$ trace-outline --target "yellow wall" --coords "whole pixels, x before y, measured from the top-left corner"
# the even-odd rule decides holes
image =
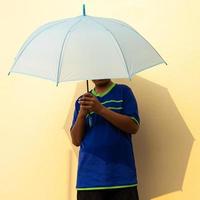
[[[191,1],[185,0],[168,1],[154,0],[149,1],[145,0],[111,0],[107,1],[94,0],[87,2],[87,14],[92,15],[117,18],[130,24],[144,36],[155,47],[168,63],[168,66],[160,65],[139,73],[129,82],[125,80],[112,80],[127,84],[133,89],[138,102],[141,119],[141,127],[138,133],[133,136],[134,149],[136,157],[139,180],[139,191],[141,200],[196,200],[200,199],[200,130],[199,120],[200,116],[200,71],[199,64],[200,46],[199,9],[200,3],[196,0]],[[0,199],[5,200],[67,200],[76,200],[75,184],[76,178],[78,147],[72,146],[68,130],[71,120],[75,98],[86,90],[85,82],[73,82],[61,84],[57,88],[55,83],[30,76],[15,74],[7,75],[16,54],[26,38],[39,26],[49,21],[75,16],[81,14],[81,1],[71,1],[67,0],[47,1],[9,0],[11,1],[1,1],[0,12],[0,159]],[[89,87],[93,87],[92,82]]]

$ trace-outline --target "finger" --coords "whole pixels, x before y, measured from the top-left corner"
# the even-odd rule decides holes
[[[82,96],[90,97],[94,96],[92,94],[87,92],[88,93],[86,93]]]
[[[82,95],[81,98],[80,96],[78,100],[83,99],[87,97],[87,98],[91,98],[90,97]]]
[[[90,103],[94,101],[92,99],[87,97],[88,98],[84,97],[82,99],[81,97],[78,101],[78,103],[85,102],[85,103],[89,103],[90,101]]]
[[[80,100],[77,101],[93,101],[93,98],[91,97],[86,96],[88,97],[86,97],[84,96],[78,99]]]
[[[88,97],[84,96],[85,97],[82,97],[78,100],[82,100],[81,101],[83,100],[88,101],[93,101],[93,98],[92,97]]]
[[[92,106],[92,102],[86,101],[80,101],[79,104],[82,105],[88,105]]]
[[[84,109],[91,109],[91,106],[81,105],[80,107]]]

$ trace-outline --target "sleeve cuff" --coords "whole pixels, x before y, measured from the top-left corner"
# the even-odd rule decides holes
[[[134,117],[131,116],[131,119],[135,122],[140,126],[140,122]]]

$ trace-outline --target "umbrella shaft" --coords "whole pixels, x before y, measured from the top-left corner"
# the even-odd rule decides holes
[[[86,80],[87,88],[87,92],[89,92],[89,85],[88,80]]]

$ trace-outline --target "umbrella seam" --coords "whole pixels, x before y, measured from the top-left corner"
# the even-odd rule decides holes
[[[31,42],[28,42],[30,37],[32,36],[33,38],[32,37],[31,41],[41,33],[50,28],[54,26],[55,25],[62,23],[63,23],[67,20],[70,19],[74,18],[73,17],[71,18],[65,18],[61,20],[57,20],[52,22],[49,22],[44,24],[40,27],[35,30],[32,34],[31,33],[29,38],[27,38],[27,39],[22,46],[23,47],[19,50],[20,55],[21,54],[20,52],[25,48],[27,48],[25,47]],[[38,32],[36,31],[39,31],[37,34],[36,33],[34,37],[34,33]],[[19,55],[19,54],[17,54],[17,58]],[[48,26],[45,28],[43,27]],[[78,15],[77,17],[79,17]],[[40,28],[40,31],[39,30]],[[27,42],[27,45],[26,44]]]
[[[34,33],[34,31],[24,43],[18,53],[16,59],[15,57],[15,61],[12,67],[11,68],[10,72],[11,72],[17,62],[24,51],[29,45],[32,41],[33,40],[37,37],[43,32],[51,28],[56,25],[66,22],[66,19],[62,19],[64,20],[55,21],[55,23],[51,22],[54,24],[51,24],[47,27],[43,29],[34,36],[33,35]],[[33,37],[32,39],[29,40],[29,39],[32,35]],[[47,23],[42,26],[48,25],[48,23]],[[39,29],[34,30],[36,31]]]
[[[157,62],[157,63],[150,65],[146,66],[149,67],[146,69],[149,69],[155,66],[163,63],[164,62]],[[144,70],[145,69],[139,69],[141,70],[137,70],[136,73],[138,73]]]
[[[60,53],[58,65],[57,76],[57,87],[58,85],[59,80],[60,76],[60,73],[62,64],[63,52],[64,45],[67,44],[65,42],[67,37],[71,31],[73,27],[75,27],[79,22],[83,20],[83,19],[82,17],[79,21],[72,25],[66,34],[63,41],[62,46]]]
[[[117,45],[119,48],[123,58],[127,71],[129,78],[129,80],[131,80],[131,76],[130,76],[127,64],[126,60],[120,45],[118,41],[111,31],[106,27],[104,25],[97,21],[92,18],[92,20],[89,16],[89,20],[90,18],[91,20],[96,22],[97,23],[110,33],[114,40],[117,44]]]
[[[124,24],[118,20],[112,18],[111,21],[115,22],[131,30],[135,32],[145,40],[155,51],[160,57],[164,62],[167,66],[167,63],[158,52],[152,45],[152,44],[145,39],[141,34],[132,27],[130,26],[127,25],[129,24]]]
[[[130,30],[135,32],[145,40],[155,51],[160,57],[164,62],[167,66],[167,63],[158,52],[151,44],[151,43],[146,40],[140,33],[131,26],[126,23],[116,19],[112,18],[103,18],[107,20],[108,19],[113,22],[117,23],[129,29]],[[92,15],[91,17],[93,17]]]

